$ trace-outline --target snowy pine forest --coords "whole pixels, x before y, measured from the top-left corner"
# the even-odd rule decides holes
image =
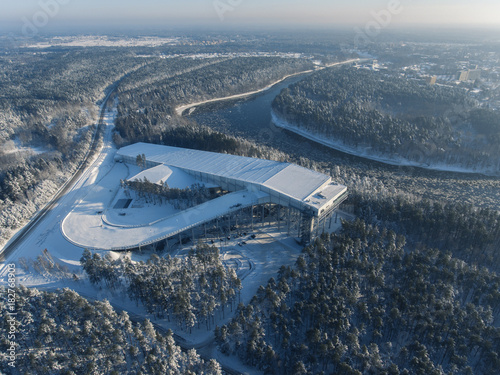
[[[180,330],[190,332],[194,326],[206,326],[207,331],[213,329],[217,316],[223,318],[227,310],[232,311],[239,301],[239,293],[241,289],[241,282],[233,268],[227,268],[222,264],[218,248],[200,242],[185,258],[152,256],[147,262],[133,263],[127,258],[114,261],[109,257],[102,257],[85,249],[81,262],[82,266],[89,278],[90,282],[96,286],[105,287],[109,290],[121,292],[131,300],[142,303],[148,313],[153,314],[159,318],[173,319],[177,324]]]
[[[222,374],[219,364],[214,359],[206,362],[199,357],[194,349],[184,353],[175,342],[171,330],[164,333],[158,331],[148,319],[141,322],[132,321],[126,311],[118,312],[106,300],[91,302],[71,290],[67,289],[56,292],[49,292],[21,286],[16,289],[19,327],[15,337],[18,348],[15,368],[9,367],[5,357],[9,346],[9,341],[3,336],[0,345],[2,359],[0,367],[3,373],[42,375],[51,374],[69,375],[74,374],[193,374],[218,375]],[[7,309],[3,305],[0,311],[0,323],[2,332],[9,332]],[[0,286],[2,295],[7,291]]]
[[[391,72],[377,72],[350,68],[323,70],[284,90],[274,101],[273,108],[279,117],[299,128],[359,151],[369,148],[368,156],[375,157],[379,154],[396,162],[401,159],[426,165],[440,164],[460,166],[467,169],[484,170],[496,174],[500,173],[500,167],[498,159],[500,139],[500,116],[496,111],[482,108],[461,89],[427,84],[422,80],[402,78]]]

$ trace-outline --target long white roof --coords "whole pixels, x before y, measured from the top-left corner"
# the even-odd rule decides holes
[[[241,181],[247,183],[260,185],[280,193],[288,197],[301,202],[318,210],[324,203],[314,199],[314,195],[324,190],[330,193],[325,198],[330,200],[345,192],[348,188],[332,183],[331,178],[324,174],[289,163],[217,153],[144,143],[137,143],[122,148],[118,151],[119,155],[135,159],[139,155],[144,155],[148,161],[192,171],[199,172]],[[330,196],[333,192],[331,185],[336,187],[334,196]]]

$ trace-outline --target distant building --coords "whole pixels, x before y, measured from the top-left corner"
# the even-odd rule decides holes
[[[437,80],[437,76],[428,76],[430,77],[426,77],[426,82],[431,85],[432,85],[436,84]]]
[[[473,81],[474,81],[481,78],[481,73],[483,72],[479,69],[475,69],[473,70],[469,70],[468,73],[468,80]]]
[[[458,74],[458,80],[463,82],[468,81],[474,81],[480,78],[482,73],[481,69],[471,69],[473,70],[468,70],[460,71]]]
[[[460,71],[458,74],[458,80],[464,82],[468,80],[468,71],[467,71],[463,70],[465,71]]]

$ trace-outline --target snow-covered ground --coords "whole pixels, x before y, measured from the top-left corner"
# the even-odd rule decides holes
[[[12,154],[22,152],[27,152],[35,154],[40,154],[50,151],[42,147],[29,147],[23,146],[20,140],[19,139],[15,139],[6,142],[1,146],[2,150],[3,153],[8,154]]]
[[[118,250],[135,248],[156,242],[177,234],[182,231],[209,221],[233,211],[258,203],[267,194],[259,192],[242,191],[231,193],[189,209],[179,212],[172,211],[172,207],[167,205],[165,211],[161,205],[145,207],[140,202],[128,208],[115,208],[118,198],[120,180],[129,178],[127,166],[122,163],[117,163],[97,182],[85,189],[86,195],[78,200],[68,216],[63,221],[61,226],[64,237],[70,242],[82,248],[99,249],[103,250],[114,249]],[[129,216],[129,211],[137,221],[121,220],[119,218]]]
[[[281,265],[293,265],[303,249],[293,239],[273,231],[277,228],[268,227],[269,233],[261,231],[255,231],[255,239],[250,238],[250,233],[243,238],[235,238],[218,244],[222,260],[226,266],[236,268],[238,276],[242,279],[241,302],[248,304],[261,285],[265,286],[271,277],[275,277]],[[112,291],[92,286],[85,277],[80,267],[74,266],[71,271],[81,280],[76,281],[71,277],[64,279],[46,278],[39,275],[27,274],[18,266],[19,283],[29,286],[37,287],[42,290],[52,290],[66,288],[73,289],[85,298],[102,300],[107,298],[115,308],[125,310],[131,315],[150,320],[154,323],[166,329],[172,329],[177,335],[181,337],[184,344],[195,347],[199,352],[245,374],[261,374],[262,372],[242,364],[238,358],[221,354],[214,343],[214,334],[213,329],[207,330],[204,324],[194,326],[191,333],[180,330],[178,325],[174,321],[170,322],[166,319],[158,319],[147,313],[142,305],[130,300],[123,292]],[[224,319],[221,311],[216,312],[215,324],[219,326],[228,323],[234,315],[235,309],[231,312],[227,307]],[[129,253],[111,253],[114,259],[120,256],[128,256],[134,261],[145,261],[149,258],[149,254]],[[193,245],[189,244],[171,251],[172,256],[185,256]],[[242,240],[246,241],[247,245],[239,246]]]
[[[158,47],[166,44],[171,45],[176,45],[180,43],[180,38],[149,37],[129,38],[124,38],[120,37],[116,38],[106,36],[84,35],[79,36],[55,37],[49,41],[32,43],[28,43],[23,47],[32,48],[47,48],[55,46],[72,47]]]
[[[375,153],[369,148],[354,147],[343,144],[343,142],[339,140],[328,139],[322,136],[298,127],[281,118],[274,112],[272,112],[272,122],[278,127],[288,130],[320,144],[342,152],[391,165],[400,166],[406,166],[417,167],[431,170],[464,173],[479,173],[487,175],[493,175],[498,174],[498,172],[482,168],[475,169],[467,168],[455,165],[449,165],[441,163],[421,163],[394,156],[386,156]]]

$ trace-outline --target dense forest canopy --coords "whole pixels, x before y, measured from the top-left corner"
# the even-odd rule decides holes
[[[273,108],[281,118],[302,129],[359,150],[369,148],[372,155],[380,154],[396,159],[401,158],[426,165],[440,163],[487,170],[496,173],[500,171],[499,159],[500,149],[500,115],[490,110],[478,108],[462,89],[427,84],[420,80],[402,78],[382,71],[378,72],[352,68],[322,70],[284,90],[274,101]]]
[[[81,259],[81,264],[88,276],[91,283],[97,286],[104,285],[108,289],[121,291],[127,294],[129,298],[143,304],[147,312],[156,316],[175,320],[181,330],[191,331],[194,326],[204,324],[209,331],[215,321],[217,313],[224,315],[227,308],[233,309],[233,305],[237,304],[241,287],[241,282],[234,269],[225,267],[220,258],[218,248],[200,242],[189,254],[185,259],[169,257],[161,258],[155,254],[146,262],[133,263],[128,258],[116,260],[112,260],[110,256],[102,257],[98,254],[85,250]]]
[[[353,191],[349,200],[357,217],[361,218],[374,225],[381,225],[404,234],[408,241],[416,245],[421,244],[451,252],[453,256],[466,262],[470,265],[485,267],[497,273],[500,271],[500,264],[497,260],[500,256],[500,213],[490,209],[477,209],[470,205],[435,202],[427,200],[409,201],[401,196],[382,198],[375,198],[367,192]]]
[[[222,375],[219,364],[215,360],[211,360],[207,363],[202,360],[194,349],[185,353],[175,343],[172,332],[168,331],[165,335],[158,332],[150,321],[133,322],[125,311],[117,312],[108,301],[90,302],[70,289],[54,292],[46,292],[20,286],[14,290],[17,296],[16,311],[17,331],[15,337],[16,356],[15,373],[36,375],[55,374],[67,375],[74,374],[193,374]],[[3,301],[0,311],[0,344],[2,360],[0,366],[3,373],[12,373],[13,368],[8,365],[7,353],[10,347],[10,341],[7,335],[10,330],[9,317]],[[1,293],[5,296],[6,290],[1,287]]]
[[[129,75],[120,86],[119,104],[118,108],[119,113],[116,125],[121,139],[114,139],[119,143],[150,139],[154,137],[156,143],[161,143],[172,137],[168,133],[187,121],[173,118],[175,107],[182,104],[187,104],[207,99],[223,97],[260,89],[287,75],[313,68],[309,60],[289,58],[269,57],[240,57],[238,58],[208,59],[197,60],[182,58],[159,60]]]
[[[260,155],[259,151],[249,143],[199,125],[187,119],[176,116],[175,107],[182,104],[187,104],[206,99],[228,96],[262,88],[289,74],[311,69],[313,65],[309,60],[277,57],[240,57],[234,58],[193,60],[189,58],[160,59],[129,75],[125,78],[119,89],[118,117],[116,121],[116,129],[115,142],[119,145],[142,141],[175,146],[230,153],[249,153],[253,156]]]

